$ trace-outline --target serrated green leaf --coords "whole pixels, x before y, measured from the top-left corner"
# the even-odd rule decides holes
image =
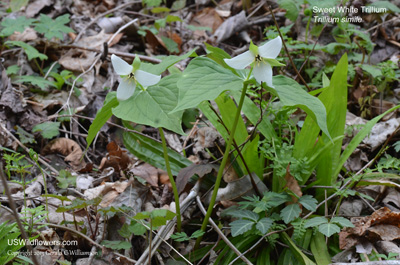
[[[303,205],[306,209],[310,211],[314,211],[316,210],[318,201],[310,195],[303,195],[299,200],[298,202]]]
[[[244,218],[249,219],[255,222],[259,219],[259,215],[254,212],[247,210],[236,210],[226,213],[234,217],[239,218]]]
[[[269,230],[271,227],[273,223],[273,220],[267,217],[264,217],[257,222],[256,227],[262,234],[266,234]]]
[[[17,65],[12,65],[8,67],[7,66],[6,73],[6,74],[10,76],[11,75],[15,75],[20,71],[20,67]]]
[[[36,141],[33,134],[31,134],[22,129],[21,127],[17,125],[17,133],[19,136],[19,140],[20,138],[21,143],[26,144],[31,144],[36,143]]]
[[[151,213],[147,211],[142,211],[144,212],[140,212],[136,214],[133,218],[137,220],[147,219],[151,217],[150,216]]]
[[[335,223],[343,227],[354,227],[354,224],[350,221],[347,219],[343,217],[333,217],[330,222],[333,223]]]
[[[255,223],[252,221],[243,219],[239,219],[230,223],[231,229],[231,233],[233,237],[240,235],[250,230],[251,230]]]
[[[171,236],[172,239],[178,242],[181,242],[189,240],[191,238],[184,232],[178,232],[172,235]]]
[[[129,239],[132,234],[130,230],[129,229],[129,225],[125,223],[124,223],[122,227],[117,231],[118,233],[118,234],[127,239]]]
[[[6,41],[5,44],[8,45],[17,46],[22,48],[25,52],[28,57],[28,60],[32,60],[33,59],[38,58],[41,60],[46,60],[49,58],[44,54],[40,53],[37,49],[30,45],[24,42],[20,41]]]
[[[111,92],[107,94],[103,107],[98,111],[95,118],[89,128],[88,135],[86,139],[87,143],[87,147],[85,148],[88,148],[93,141],[95,137],[100,130],[112,115],[112,109],[117,106],[118,106],[119,103],[116,97],[116,92]]]
[[[116,250],[125,249],[130,249],[132,246],[130,242],[124,241],[115,241],[103,240],[100,244],[108,248]]]
[[[285,223],[287,224],[294,220],[295,219],[300,216],[301,211],[300,207],[297,203],[295,204],[291,204],[287,206],[281,211],[280,215]]]
[[[130,223],[129,229],[134,235],[139,236],[144,235],[146,233],[147,229],[144,225],[139,222],[134,222],[134,221]]]
[[[0,36],[2,36],[6,37],[18,32],[22,33],[25,29],[26,28],[30,26],[34,20],[35,19],[29,19],[24,16],[20,16],[15,19],[7,18],[6,18],[0,23],[3,28],[0,33]]]
[[[69,33],[74,31],[69,27],[64,25],[70,22],[69,16],[71,15],[67,14],[58,17],[54,20],[52,19],[48,16],[44,14],[40,14],[40,18],[39,22],[35,25],[35,30],[40,33],[44,34],[45,37],[49,40],[50,40],[54,37],[63,40],[64,36],[63,37],[63,33]]]
[[[314,227],[318,226],[322,224],[328,223],[328,219],[324,217],[314,217],[314,218],[307,220],[306,225],[305,223],[305,228]]]
[[[182,110],[195,107],[205,100],[213,100],[226,90],[241,90],[243,86],[243,81],[229,70],[224,68],[209,58],[198,57],[198,58],[193,59],[183,73],[182,77],[178,82],[179,94],[178,103],[173,112],[181,111]]]
[[[318,229],[321,233],[328,237],[332,236],[333,234],[341,232],[340,231],[340,227],[335,224],[330,223],[326,223],[319,226]]]
[[[34,126],[32,130],[32,132],[40,132],[43,138],[50,139],[60,134],[59,133],[60,122],[45,122]]]
[[[49,87],[55,87],[55,85],[51,82],[47,80],[40,76],[18,76],[16,80],[14,81],[17,83],[28,83],[32,85],[36,86],[42,89],[42,90],[46,90]]]
[[[194,239],[204,235],[205,233],[205,232],[200,230],[196,230],[191,236],[191,238],[192,238]]]
[[[372,65],[361,64],[363,65],[359,66],[365,71],[370,74],[371,74],[373,78],[378,78],[376,77],[382,76],[382,72],[381,69],[376,66]]]
[[[174,74],[163,78],[158,84],[147,88],[147,90],[134,92],[136,94],[127,100],[120,102],[118,106],[112,109],[112,111],[115,116],[124,120],[146,125],[157,128],[161,127],[175,132],[182,135],[184,134],[181,125],[183,111],[180,111],[169,114],[176,106],[178,94],[178,89],[175,83],[180,79],[180,74]]]

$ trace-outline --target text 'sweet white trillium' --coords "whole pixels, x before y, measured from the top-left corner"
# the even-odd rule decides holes
[[[281,50],[282,46],[282,41],[280,37],[278,37],[269,41],[263,45],[259,47],[255,46],[252,42],[250,45],[250,50],[239,55],[231,59],[224,59],[225,62],[231,67],[235,69],[243,69],[250,65],[250,64],[254,63],[253,70],[253,75],[258,83],[265,82],[268,86],[273,87],[272,82],[272,66],[284,65],[275,60],[279,54]]]
[[[160,81],[161,77],[160,75],[156,75],[140,70],[139,71],[140,64],[140,60],[138,56],[136,56],[134,61],[131,66],[126,62],[117,56],[113,54],[111,57],[112,64],[115,71],[122,79],[117,89],[117,98],[120,102],[129,98],[134,94],[137,84],[139,84],[143,87],[146,87],[157,84]]]

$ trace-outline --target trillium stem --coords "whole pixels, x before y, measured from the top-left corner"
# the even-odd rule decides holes
[[[229,139],[224,153],[223,159],[219,168],[218,174],[216,179],[214,188],[208,209],[201,227],[201,231],[205,232],[208,223],[211,216],[212,212],[216,199],[217,195],[221,182],[225,167],[229,157],[231,147],[234,139],[235,133],[240,115],[243,104],[245,97],[248,84],[245,82],[243,86],[241,97],[239,103],[231,130],[230,131]],[[203,237],[198,237],[196,241],[195,249],[198,249],[200,243]]]
[[[172,173],[169,161],[167,146],[164,133],[162,127],[158,127],[159,131],[162,141],[163,150],[165,163],[170,182],[171,183],[174,195],[175,203],[177,218],[177,231],[180,232],[181,230],[181,216],[179,200],[179,196],[176,184],[174,179]]]

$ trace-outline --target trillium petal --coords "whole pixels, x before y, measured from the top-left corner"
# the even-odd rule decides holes
[[[265,62],[260,62],[260,63],[255,65],[253,69],[253,74],[257,82],[261,84],[261,82],[265,82],[270,87],[274,87],[272,84],[272,69],[271,65]]]
[[[115,71],[118,75],[128,75],[132,72],[133,68],[133,67],[119,57],[113,54],[111,57],[112,64]]]
[[[259,47],[259,52],[260,56],[264,58],[268,58],[275,59],[279,54],[282,48],[282,41],[280,37],[278,35],[278,37],[269,41],[263,45]]]
[[[134,80],[130,80],[122,79],[117,89],[117,99],[120,101],[126,100],[131,97],[134,93],[136,86],[136,82],[135,84]]]
[[[134,74],[137,81],[144,87],[146,87],[157,84],[160,81],[161,77],[160,75],[155,75],[141,70],[137,70]]]
[[[231,59],[224,59],[225,63],[231,67],[235,69],[243,69],[249,65],[255,60],[255,56],[249,51],[247,51]]]

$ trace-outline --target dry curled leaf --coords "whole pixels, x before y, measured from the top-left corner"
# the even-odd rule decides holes
[[[178,189],[178,193],[181,193],[184,189],[189,180],[192,176],[197,175],[201,178],[205,175],[212,172],[213,170],[218,171],[219,166],[212,164],[193,164],[189,166],[180,170],[176,179],[177,189]]]
[[[107,149],[108,153],[106,157],[103,158],[99,167],[100,170],[110,167],[114,168],[116,172],[127,169],[128,166],[130,162],[130,159],[126,152],[126,151],[121,149],[116,142],[112,141],[107,145]]]
[[[300,187],[297,180],[291,175],[290,170],[290,163],[289,163],[286,169],[286,173],[285,177],[286,183],[285,187],[286,187],[299,197],[300,197],[303,195]],[[298,200],[299,199],[295,196],[292,196],[293,202],[297,202]]]
[[[70,139],[64,138],[57,138],[49,143],[45,146],[42,152],[42,155],[45,155],[53,153],[59,153],[65,156],[64,161],[68,162],[74,169],[82,168],[86,165],[82,158],[83,154],[82,150],[78,144],[74,141]]]
[[[374,234],[382,239],[385,238],[391,238],[394,236],[389,234],[393,232],[387,227],[381,227],[384,226],[393,226],[400,227],[400,213],[396,212],[392,212],[388,207],[384,207],[378,210],[377,210],[369,216],[363,217],[356,217],[351,219],[351,221],[354,225],[354,227],[350,228],[349,227],[342,230],[339,234],[339,245],[341,249],[348,249],[367,237],[368,238],[370,231]],[[373,237],[375,235],[370,235]],[[399,233],[400,236],[400,230]]]

